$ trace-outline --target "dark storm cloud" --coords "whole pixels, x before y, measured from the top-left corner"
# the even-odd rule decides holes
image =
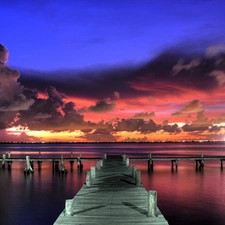
[[[88,107],[88,108],[86,107],[79,110],[79,112],[89,112],[102,113],[112,111],[116,106],[116,104],[112,102],[109,102],[112,100],[108,99],[105,99],[97,101],[95,105],[93,106]]]
[[[139,97],[148,95],[154,97],[176,96],[180,94],[187,94],[188,90],[192,90],[206,92],[215,90],[218,86],[224,84],[225,70],[224,55],[220,54],[215,57],[207,57],[203,54],[197,56],[178,52],[170,52],[166,51],[147,63],[138,65],[126,65],[122,67],[114,68],[94,68],[86,70],[62,70],[47,72],[21,70],[20,82],[26,87],[33,88],[43,91],[43,87],[51,85],[67,95],[87,98],[100,99],[104,96],[111,96],[111,93],[116,93],[117,98],[121,96],[124,98]]]
[[[93,70],[62,70],[46,72],[34,71],[20,69],[21,73],[20,81],[24,86],[32,89],[36,88],[38,90],[43,92],[46,87],[51,85],[55,87],[62,92],[69,96],[72,96],[96,99],[101,99],[104,97],[111,96],[112,93],[114,93],[113,97],[119,99],[122,94],[124,98],[125,97],[134,96],[138,96],[139,92],[132,89],[127,83],[133,67],[128,66],[123,68],[105,68],[99,69],[93,68]]]
[[[23,92],[24,88],[22,87],[18,81],[17,81],[20,75],[18,71],[10,69],[5,63],[7,62],[8,58],[8,51],[1,43],[0,46],[0,129],[2,129],[10,127],[18,111],[23,110],[27,110],[34,102],[34,100],[26,97]]]
[[[58,92],[55,88],[51,86],[46,89],[46,93],[48,93],[48,99],[43,99],[37,98],[32,106],[28,110],[24,111],[20,111],[18,118],[14,124],[15,125],[21,125],[26,126],[30,129],[37,130],[47,130],[58,131],[73,130],[86,129],[94,126],[89,122],[85,122],[82,115],[79,114],[75,109],[75,104],[72,102],[64,103],[62,99],[64,95]]]

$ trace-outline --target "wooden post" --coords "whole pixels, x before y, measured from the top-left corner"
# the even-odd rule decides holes
[[[171,160],[171,168],[173,172],[174,167],[174,163],[175,163],[176,169],[177,171],[178,165],[178,160],[177,159],[175,160]]]
[[[77,166],[80,171],[81,169],[82,171],[83,167],[81,156],[81,153],[77,159]]]
[[[107,159],[107,153],[104,154],[104,159]]]
[[[41,171],[42,161],[40,160],[37,161],[38,167],[38,171]]]
[[[95,178],[96,176],[96,167],[95,166],[91,166],[90,168],[91,172],[90,170],[91,174],[91,178]]]
[[[104,160],[100,159],[100,167],[103,167],[103,161]]]
[[[196,161],[196,172],[198,169],[198,160],[194,160]]]
[[[133,166],[132,167],[132,174],[133,178],[135,178],[137,169],[135,165]]]
[[[66,173],[67,173],[67,171],[64,164],[63,155],[61,155],[61,162],[59,170],[59,172]]]
[[[87,171],[86,178],[86,186],[89,187],[91,186],[91,175],[90,171]]]
[[[55,161],[55,171],[59,171],[59,161]]]
[[[157,215],[156,216],[157,208],[157,192],[153,190],[149,190],[151,191],[148,191],[148,211],[147,216],[150,217],[156,217]]]
[[[202,152],[201,156],[200,167],[201,168],[203,169],[204,165],[204,156]]]
[[[32,169],[30,161],[30,157],[28,156],[26,156],[26,166],[24,170],[24,173],[27,173],[32,172],[33,174],[33,169]]]
[[[13,160],[8,160],[8,169],[10,170],[11,169],[12,161]],[[8,155],[8,159],[11,159],[11,154],[9,150]]]
[[[126,158],[126,166],[129,167],[129,158]]]
[[[154,167],[152,158],[151,153],[147,156],[149,156],[148,163],[148,171],[151,172],[153,171],[153,165]]]
[[[73,199],[69,199],[65,201],[65,210],[64,215],[67,216],[72,216],[73,214],[72,207],[73,203]]]
[[[71,161],[70,159],[70,171],[73,171],[74,157],[72,151],[70,154]]]
[[[100,169],[100,162],[101,161],[97,160],[96,165],[97,169]]]
[[[135,182],[136,186],[140,186],[141,184],[141,172],[137,170],[135,173]]]
[[[5,167],[5,163],[6,155],[4,154],[2,154],[2,166],[3,170]]]
[[[38,158],[39,158],[37,162],[38,166],[38,171],[41,171],[42,162],[41,157],[41,152],[39,150],[39,154]]]
[[[126,154],[124,154],[122,155],[123,161],[124,163],[126,159]]]

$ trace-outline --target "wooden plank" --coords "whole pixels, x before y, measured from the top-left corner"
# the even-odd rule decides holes
[[[132,176],[132,168],[128,167],[118,155],[104,160],[103,167],[96,172],[96,178],[91,179],[91,186],[84,185],[73,199],[72,202],[71,216],[65,215],[65,209],[60,215],[53,225],[66,224],[64,225],[77,224],[130,224],[137,224],[168,225],[168,223],[160,211],[157,206],[156,217],[147,217],[148,211],[148,197],[146,189],[141,185],[136,187],[135,180]]]

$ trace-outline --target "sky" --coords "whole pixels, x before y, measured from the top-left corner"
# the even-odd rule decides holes
[[[0,142],[10,141],[39,142],[58,141],[81,142],[160,141],[225,140],[225,2],[221,0],[131,0],[110,0],[106,1],[94,0],[41,0],[37,1],[19,0],[1,1],[0,70]]]

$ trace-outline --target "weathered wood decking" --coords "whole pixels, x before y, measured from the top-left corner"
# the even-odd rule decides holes
[[[65,208],[63,211],[53,225],[99,224],[97,225],[106,224],[138,224],[167,225],[169,224],[156,206],[156,217],[148,217],[148,193],[142,185],[137,185],[132,175],[132,168],[125,165],[125,163],[120,156],[111,156],[104,160],[102,168],[96,170],[96,178],[91,178],[91,184],[88,188],[87,182],[71,201],[72,205],[71,215],[66,215]]]

